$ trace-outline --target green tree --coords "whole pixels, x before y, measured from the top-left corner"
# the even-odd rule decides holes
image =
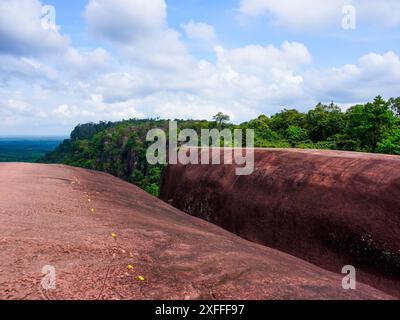
[[[396,129],[392,132],[393,133],[387,135],[382,141],[378,143],[377,152],[382,153],[398,155],[400,155],[400,128]]]
[[[101,122],[97,124],[95,123],[89,122],[91,123],[77,125],[71,134],[71,139],[72,141],[79,140],[89,139],[95,136],[95,134],[96,134],[113,126],[113,123],[109,122]]]
[[[333,104],[326,106],[320,103],[312,110],[305,114],[293,109],[280,112],[270,118],[264,115],[240,125],[226,124],[223,126],[230,129],[255,129],[255,147],[262,147],[335,149],[351,151],[369,151],[396,154],[400,154],[400,118],[399,113],[400,97],[386,101],[378,96],[372,103],[362,104],[354,106],[345,113],[341,112],[340,108]],[[149,165],[146,158],[146,150],[150,144],[146,140],[146,136],[149,130],[159,128],[168,131],[169,120],[139,119],[133,119],[116,122],[110,122],[90,123],[77,126],[72,133],[70,140],[66,140],[54,150],[39,160],[46,163],[62,163],[107,172],[126,180],[155,195],[159,194],[159,188],[164,167],[162,165],[154,166]],[[216,127],[216,120],[220,127],[229,120],[229,116],[220,113],[214,117],[215,121],[195,120],[178,120],[178,130],[188,128],[195,129],[200,135],[201,129],[211,129]]]
[[[305,129],[295,126],[290,126],[286,131],[285,136],[288,141],[292,146],[293,147],[295,147],[298,143],[303,142],[309,139],[307,131]]]
[[[286,131],[290,126],[294,126],[306,129],[306,124],[307,122],[306,115],[294,109],[284,109],[282,112],[278,113],[271,117],[271,122],[270,126],[272,130],[277,132],[283,136],[285,135]]]
[[[215,122],[216,120],[219,130],[223,129],[222,128],[223,123],[229,122],[230,120],[230,116],[222,113],[223,112],[220,112],[214,116],[213,119]]]
[[[307,124],[310,136],[313,142],[325,141],[329,138],[341,132],[343,128],[344,124],[344,119],[343,114],[340,108],[334,104],[326,105],[319,103],[316,107],[308,112],[307,117]]]
[[[391,98],[390,97],[389,102],[391,106],[391,110],[392,109],[396,116],[400,118],[400,97],[396,97],[398,98]]]
[[[351,137],[359,141],[362,150],[367,151],[375,152],[379,141],[380,141],[385,133],[390,132],[395,122],[395,117],[390,108],[390,102],[384,100],[379,96],[374,99],[374,102],[361,105],[357,105],[349,109],[346,114],[346,122],[347,120],[346,133]]]
[[[258,145],[265,145],[265,142],[272,142],[276,141],[280,139],[279,135],[270,128],[271,121],[267,116],[263,115],[262,115],[257,118],[248,122],[241,124],[240,128],[245,129],[253,129],[255,134],[255,144]]]

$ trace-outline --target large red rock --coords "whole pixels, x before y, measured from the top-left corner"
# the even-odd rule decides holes
[[[361,283],[354,292],[342,290],[342,277],[294,257],[245,240],[205,221],[190,216],[147,194],[134,186],[106,174],[58,165],[0,164],[0,299],[215,299],[387,299],[391,296]],[[56,268],[56,290],[45,291],[40,284],[43,277],[42,268],[48,265]]]
[[[352,265],[357,268],[359,280],[400,297],[400,157],[396,156],[329,151],[274,149],[257,149],[255,153],[255,172],[249,176],[235,176],[235,165],[170,165],[165,174],[161,198],[179,209],[220,226],[244,238],[294,255],[334,272],[341,272],[343,265]]]

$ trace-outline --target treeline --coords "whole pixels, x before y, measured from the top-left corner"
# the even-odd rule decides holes
[[[286,109],[270,118],[262,116],[240,126],[256,129],[256,146],[263,147],[291,147],[325,149],[394,154],[400,154],[400,98],[385,100],[379,96],[369,103],[356,105],[343,112],[341,108],[334,104],[327,105],[319,104],[307,113],[302,113],[294,109]]]
[[[400,155],[400,98],[385,100],[378,96],[371,103],[356,105],[343,112],[341,108],[334,104],[326,105],[320,104],[305,114],[294,109],[286,109],[281,112],[270,117],[262,115],[256,119],[237,125],[228,123],[229,117],[220,113],[215,117],[215,121],[197,120],[178,120],[178,126],[180,130],[188,128],[193,129],[200,133],[201,129],[220,129],[224,128],[235,129],[255,129],[255,147],[264,147],[328,149],[367,152],[374,152]],[[110,122],[90,123],[77,126],[71,134],[71,139],[65,141],[54,151],[42,158],[38,162],[53,163],[60,163],[107,172],[137,185],[151,194],[158,195],[163,166],[152,166],[147,163],[146,152],[150,144],[146,140],[147,131],[156,128],[160,128],[168,132],[169,121],[156,119],[133,119],[119,122]]]

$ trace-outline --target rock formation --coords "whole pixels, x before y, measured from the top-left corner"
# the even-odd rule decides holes
[[[245,240],[205,221],[190,216],[151,196],[134,186],[104,173],[58,165],[0,164],[0,299],[329,299],[389,299],[389,295],[361,283],[355,291],[342,290],[342,277],[291,256]]]
[[[275,149],[255,149],[255,172],[248,176],[235,176],[235,165],[170,165],[165,174],[161,198],[181,210],[220,226],[250,241],[268,246],[301,258],[330,271],[340,273],[344,265],[354,265],[358,271],[358,280],[400,297],[400,157],[384,155],[328,151]]]

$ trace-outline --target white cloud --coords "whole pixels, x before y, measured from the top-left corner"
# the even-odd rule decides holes
[[[304,73],[305,83],[305,89],[309,95],[313,95],[317,99],[324,101],[329,101],[335,98],[337,102],[347,103],[371,100],[374,96],[379,94],[388,97],[397,95],[400,90],[400,58],[393,52],[388,52],[385,54],[380,54],[372,53],[362,56],[359,60],[357,64],[349,64],[341,67],[316,70],[310,70]]]
[[[292,43],[285,41],[280,48],[270,45],[265,47],[258,45],[252,45],[240,48],[232,49],[217,48],[217,70],[214,74],[210,83],[214,88],[216,96],[221,95],[229,101],[234,101],[255,111],[260,112],[263,107],[270,106],[269,113],[278,111],[282,103],[290,103],[302,98],[302,90],[303,78],[300,70],[306,65],[310,63],[312,59],[310,54],[305,46],[299,43]],[[238,118],[244,119],[245,113]]]
[[[89,30],[96,36],[107,40],[115,46],[124,60],[133,62],[147,68],[180,69],[182,65],[186,65],[193,61],[191,56],[189,55],[187,46],[181,39],[180,33],[172,29],[168,28],[166,21],[167,13],[165,0],[156,0],[152,1],[144,0],[121,0],[117,1],[111,0],[90,0],[85,11],[85,15]]]
[[[60,87],[63,73],[71,73],[80,77],[91,76],[97,72],[107,70],[107,64],[111,59],[111,55],[101,47],[94,50],[80,50],[70,46],[69,38],[60,34],[58,25],[50,25],[50,29],[43,25],[43,14],[46,6],[37,0],[2,0],[0,4],[0,85],[14,81],[32,84],[37,82],[47,86]]]
[[[289,100],[286,92],[290,91],[290,99],[294,99],[300,95],[303,80],[300,70],[311,61],[311,56],[304,44],[285,42],[280,47],[268,46],[264,47],[255,45],[234,49],[216,48],[216,55],[217,60],[215,64],[189,56],[187,60],[180,61],[180,68],[168,69],[151,68],[137,63],[124,65],[123,71],[106,73],[90,82],[89,88],[84,90],[99,103],[99,96],[104,104],[109,106],[128,101],[136,101],[135,108],[142,114],[156,114],[160,116],[177,117],[192,117],[211,118],[212,113],[219,109],[224,110],[236,121],[244,120],[250,115],[255,115],[260,106],[271,104],[275,105],[277,111],[280,102]],[[173,53],[166,58],[173,59]]]
[[[38,60],[33,58],[17,57],[10,55],[0,55],[0,84],[8,82],[16,79],[25,81],[30,83],[34,80],[43,81],[54,81],[58,76],[58,72],[54,68],[43,63]]]
[[[121,102],[106,104],[97,104],[96,106],[98,110],[103,110],[105,118],[115,121],[118,121],[122,119],[141,118],[145,117],[144,113],[137,111],[138,101],[134,99],[130,99]]]
[[[190,54],[187,46],[181,39],[181,35],[177,31],[170,29],[165,29],[153,34],[151,37],[145,37],[141,38],[129,45],[120,46],[119,48],[123,59],[128,62],[131,62],[142,67],[169,70],[169,71],[186,69],[189,64],[194,63],[195,59]]]
[[[119,120],[123,118],[158,116],[168,118],[210,118],[219,111],[229,114],[233,121],[237,122],[255,117],[261,113],[272,114],[284,107],[307,108],[320,101],[327,102],[333,100],[345,104],[370,100],[377,94],[382,94],[386,97],[400,93],[400,66],[399,57],[394,51],[383,54],[370,53],[346,65],[320,69],[313,66],[311,54],[304,43],[284,41],[280,46],[269,44],[251,44],[238,47],[219,45],[209,61],[193,56],[188,48],[196,41],[212,43],[217,40],[212,26],[202,22],[190,22],[182,26],[191,42],[185,42],[180,33],[167,25],[165,1],[123,0],[119,1],[103,0],[91,0],[86,8],[85,15],[89,30],[109,46],[109,51],[102,49],[82,49],[64,46],[61,53],[50,58],[38,55],[26,57],[31,49],[22,55],[11,49],[0,55],[0,115],[5,124],[18,124],[23,131],[33,119],[52,130],[69,130],[78,123],[103,120]],[[283,1],[265,1],[253,2],[254,7],[247,7],[246,12],[254,15],[262,12],[275,15],[276,22],[297,25],[306,23],[304,19],[294,17],[302,14],[303,7],[294,6],[287,11],[283,9],[289,2]],[[327,16],[324,8],[319,11],[318,2],[312,12],[305,13],[306,17],[314,19],[312,23],[320,24]],[[40,41],[33,39],[39,43],[30,47],[40,48]],[[264,3],[271,4],[272,12]],[[299,2],[302,6],[307,4],[304,0]],[[320,16],[314,16],[318,10]]]
[[[85,15],[88,25],[90,31],[97,36],[102,37],[113,42],[119,42],[124,43],[134,41],[138,38],[144,37],[164,27],[166,16],[166,4],[164,0],[134,0],[121,0],[117,1],[113,0],[90,0],[85,11]]]
[[[181,26],[184,30],[189,38],[193,40],[198,41],[212,43],[216,40],[216,36],[215,29],[213,26],[203,22],[195,22],[192,20],[187,23]]]
[[[2,0],[0,3],[0,53],[7,54],[30,56],[46,54],[63,51],[67,48],[69,41],[66,37],[61,35],[56,29],[46,29],[42,27],[41,18],[43,5],[37,0]]]
[[[347,5],[353,5],[356,9],[359,23],[385,27],[395,27],[400,25],[400,2],[397,0],[297,0],[241,0],[239,10],[245,16],[253,17],[263,15],[272,16],[273,21],[280,26],[292,29],[299,30],[319,31],[323,28],[334,26],[340,28],[342,20],[344,16],[342,12],[343,7]]]
[[[22,123],[25,121],[29,121],[33,119],[37,121],[40,119],[44,119],[48,116],[46,112],[35,107],[34,107],[29,103],[22,100],[18,100],[10,99],[1,104],[0,105],[0,114],[2,121],[2,125],[7,125],[8,122],[9,124],[16,123]]]
[[[93,73],[103,72],[109,70],[109,64],[112,60],[112,56],[108,52],[102,48],[97,48],[91,51],[83,50],[79,50],[75,48],[70,47],[66,52],[63,58],[62,62],[66,64],[70,68],[67,70],[77,72],[80,76],[84,76],[83,72],[89,76],[93,76]]]
[[[89,111],[76,106],[70,106],[67,104],[63,104],[59,106],[53,111],[54,115],[64,119],[67,118],[67,119],[76,118],[85,118],[94,117],[95,113]]]
[[[302,65],[311,63],[312,58],[308,50],[304,44],[285,41],[280,48],[270,45],[265,47],[258,45],[251,45],[241,48],[225,50],[221,47],[217,47],[218,62],[231,66],[244,73],[249,72],[253,74],[262,74],[264,75],[272,70],[281,70],[294,71]]]
[[[332,24],[336,21],[338,26],[340,25],[342,9],[349,1],[345,0],[282,0],[278,1],[274,0],[241,0],[240,5],[240,12],[249,16],[256,16],[263,15],[267,13],[273,16],[278,25],[292,28],[311,29]]]

